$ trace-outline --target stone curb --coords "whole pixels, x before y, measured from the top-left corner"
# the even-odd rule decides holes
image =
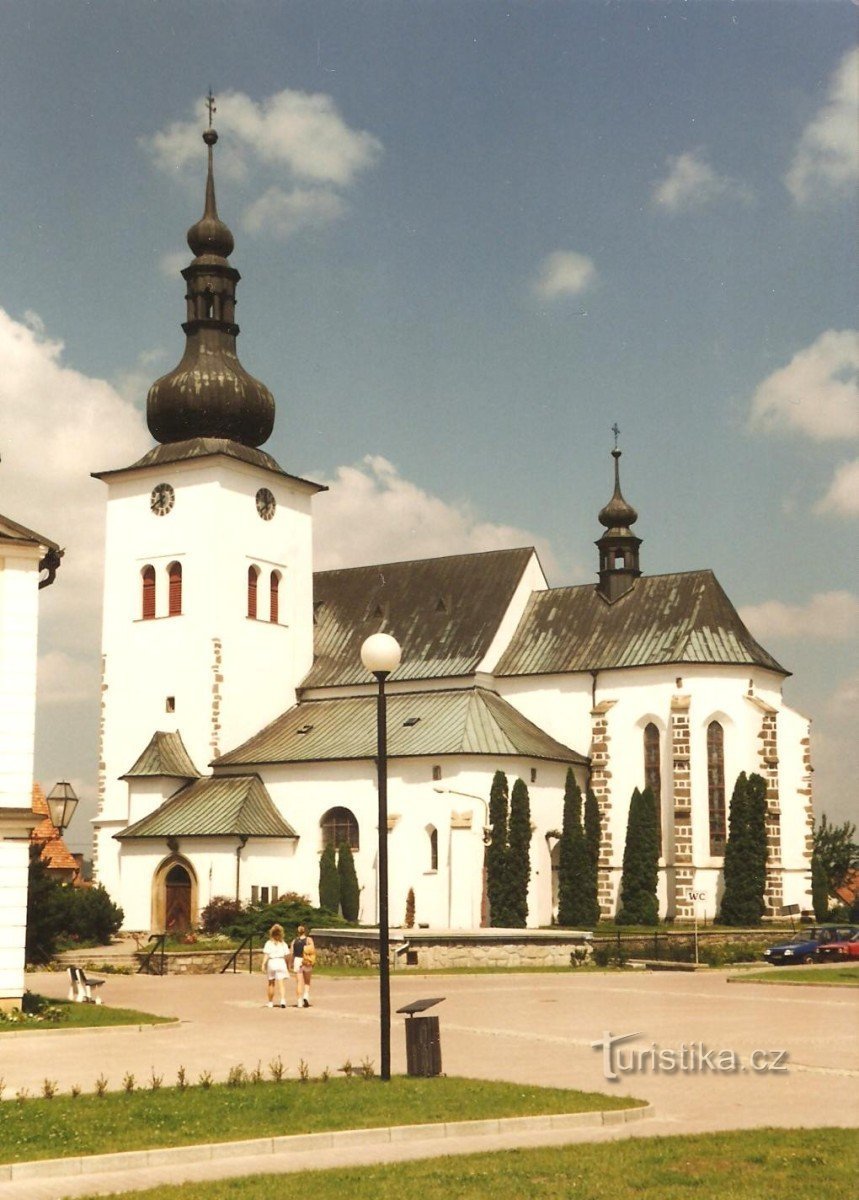
[[[172,1163],[193,1163],[247,1157],[333,1149],[348,1146],[436,1140],[466,1136],[488,1136],[521,1132],[540,1132],[603,1126],[616,1126],[653,1117],[653,1106],[646,1105],[637,1108],[605,1111],[491,1119],[334,1131],[165,1148],[4,1164],[0,1164],[0,1181],[65,1177],[94,1176],[110,1172],[168,1166]]]
[[[38,1027],[28,1027],[12,1032],[4,1032],[3,1037],[25,1038],[34,1035],[41,1037],[47,1035],[65,1037],[95,1033],[99,1034],[107,1032],[129,1032],[140,1033],[152,1030],[163,1030],[174,1029],[184,1024],[189,1024],[186,1018],[172,1018],[156,1022],[132,1023],[120,1025],[86,1026],[66,1028]]]

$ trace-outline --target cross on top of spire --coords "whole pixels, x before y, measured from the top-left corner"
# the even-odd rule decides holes
[[[618,439],[621,431],[616,421],[612,426],[611,429],[614,435],[614,449],[616,450],[618,447]]]
[[[208,110],[209,120],[209,127],[212,127],[214,113],[217,111],[214,95],[210,86],[210,88],[205,103]]]

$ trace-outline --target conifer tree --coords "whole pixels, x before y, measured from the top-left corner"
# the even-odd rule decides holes
[[[342,843],[339,849],[337,862],[340,888],[340,905],[343,917],[349,921],[357,921],[360,904],[360,892],[352,853],[348,844]]]
[[[720,923],[733,926],[759,926],[764,909],[767,851],[765,818],[766,814],[766,781],[759,775],[742,773],[737,777],[729,808],[729,831],[725,848],[723,872],[724,890],[718,919]]]
[[[592,904],[590,899],[591,869],[587,846],[582,825],[582,795],[570,767],[566,775],[562,832],[559,847],[558,876],[558,925],[570,927],[580,927],[591,923]]]
[[[591,926],[596,925],[600,918],[600,908],[598,898],[598,874],[601,843],[601,822],[599,804],[592,790],[587,788],[584,810],[584,831],[589,870],[588,906],[586,925]]]
[[[509,923],[509,881],[507,870],[508,785],[506,776],[500,769],[494,775],[490,793],[489,810],[489,822],[491,829],[491,839],[486,851],[486,883],[490,925],[496,927],[506,927]]]
[[[531,838],[529,789],[521,779],[517,779],[511,792],[507,858],[510,883],[510,928],[524,928],[527,922],[528,906],[528,887],[531,873],[530,862],[530,846]]]
[[[331,843],[324,847],[320,860],[319,893],[319,906],[338,916],[340,909],[340,878],[337,866],[335,846]]]
[[[643,793],[636,788],[633,793],[629,809],[620,893],[620,903],[615,919],[617,924],[654,925],[658,923],[658,904],[656,892],[658,881],[658,836],[655,802],[651,788],[646,788]]]
[[[414,927],[415,921],[416,903],[414,889],[410,887],[407,892],[404,923],[404,927],[410,929]]]

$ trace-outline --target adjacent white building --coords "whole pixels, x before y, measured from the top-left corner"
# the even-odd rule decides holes
[[[0,515],[0,1009],[20,1008],[24,990],[27,893],[30,833],[41,818],[34,813],[32,800],[36,697],[38,606],[38,589],[52,583],[61,560],[58,545],[44,536]]]
[[[402,663],[388,681],[390,917],[398,924],[412,888],[418,922],[435,927],[474,929],[486,921],[483,869],[491,778],[498,769],[529,786],[532,826],[529,925],[549,925],[556,909],[556,847],[567,771],[596,792],[602,814],[601,907],[609,915],[616,906],[629,800],[634,787],[651,786],[661,806],[661,911],[681,919],[692,915],[690,891],[705,891],[710,916],[718,906],[729,794],[739,771],[760,772],[768,782],[769,871],[766,904],[810,904],[811,775],[808,722],[782,700],[785,670],[753,639],[710,571],[643,577],[633,510],[621,493],[616,449],[614,494],[601,513],[597,583],[550,589],[534,550],[527,548],[316,573],[312,571],[312,498],[320,486],[289,474],[259,448],[274,427],[274,400],[237,360],[232,235],[217,215],[212,170],[213,129],[206,131],[210,162],[204,216],[188,233],[186,351],[178,367],[153,385],[148,397],[148,421],[157,445],[132,466],[98,473],[108,488],[103,640],[102,743],[99,811],[96,821],[96,873],[125,911],[127,928],[154,929],[191,924],[215,895],[262,901],[290,891],[318,898],[319,856],[327,842],[352,845],[361,889],[361,920],[376,920],[375,683],[360,664],[360,645],[370,633],[387,630],[403,645]]]

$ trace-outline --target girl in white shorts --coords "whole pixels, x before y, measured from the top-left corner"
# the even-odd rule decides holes
[[[274,1007],[275,990],[277,989],[280,1008],[286,1008],[286,982],[288,975],[287,957],[290,949],[284,938],[283,927],[276,923],[270,930],[269,937],[263,949],[263,970],[267,975],[267,1007]]]

